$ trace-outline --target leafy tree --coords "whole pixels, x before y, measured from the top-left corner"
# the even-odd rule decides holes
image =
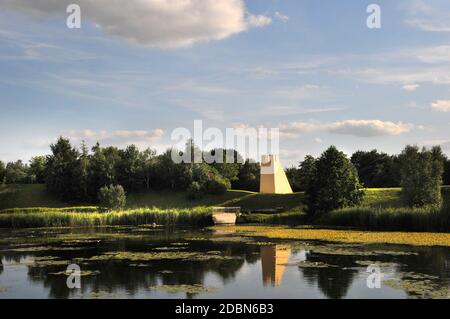
[[[314,180],[316,172],[316,160],[313,156],[309,155],[308,154],[300,164],[298,171],[298,181],[300,189],[304,191],[305,190],[314,182]]]
[[[4,183],[5,182],[6,170],[5,164],[1,161],[0,162],[0,185]]]
[[[443,172],[443,158],[441,155],[440,149],[434,148],[431,151],[424,148],[421,150],[416,146],[412,146],[408,145],[403,151],[400,156],[401,162],[401,175],[402,197],[405,203],[412,207],[434,206],[439,207],[442,203],[441,189]]]
[[[89,180],[90,158],[87,147],[83,140],[81,147],[81,152],[77,162],[75,183],[77,188],[77,192],[81,200],[87,201],[91,200],[89,193]]]
[[[149,148],[142,152],[141,152],[139,160],[140,162],[140,174],[143,178],[146,189],[150,189],[151,184],[153,177],[153,176],[158,173],[155,171],[156,161],[156,151]]]
[[[126,204],[126,194],[124,188],[120,185],[111,185],[100,188],[98,195],[99,204],[102,209],[110,210],[114,210],[123,209]]]
[[[60,137],[56,143],[50,146],[52,154],[47,157],[46,184],[49,191],[63,199],[70,201],[79,197],[78,188],[76,181],[79,154],[78,150],[71,145],[69,140],[62,137]]]
[[[450,185],[450,161],[448,158],[444,163],[444,168],[443,181],[444,185]]]
[[[235,150],[214,149],[206,155],[205,153],[204,157],[210,154],[214,157],[217,152],[222,153],[222,163],[215,162],[210,165],[215,168],[223,177],[227,179],[231,182],[238,181],[239,168],[243,160],[241,155]],[[227,157],[227,152],[233,155],[232,159]]]
[[[35,183],[39,183],[40,184],[45,183],[46,168],[47,162],[47,158],[44,156],[36,156],[31,159],[29,165],[28,173],[29,177],[29,180],[33,180]]]
[[[92,149],[92,155],[90,156],[88,186],[89,191],[89,196],[94,199],[97,195],[98,192],[101,187],[113,184],[117,184],[117,172],[119,163],[121,159],[119,151],[116,147],[109,147],[103,148],[97,143]]]
[[[356,170],[344,153],[340,151],[335,147],[331,146],[314,163],[315,171],[314,176],[308,184],[306,191],[306,200],[308,207],[308,213],[312,215],[329,212],[335,209],[357,205],[362,201],[363,195]]]
[[[366,187],[372,188],[375,187],[390,187],[399,186],[400,180],[395,172],[399,169],[395,165],[395,157],[389,155],[385,153],[380,153],[376,150],[369,151],[371,152],[359,151],[355,152],[351,157],[351,161],[356,168],[361,182]]]
[[[193,181],[189,187],[188,186],[187,193],[188,199],[192,200],[196,200],[202,198],[204,194],[202,188],[202,187],[199,182]]]
[[[28,178],[28,168],[26,164],[25,164],[20,160],[19,160],[15,162],[11,162],[7,163],[6,167],[5,176],[5,183],[8,184],[14,184],[29,183],[30,181]]]
[[[143,180],[141,175],[142,171],[141,156],[139,149],[134,145],[129,145],[131,146],[127,146],[125,150],[119,150],[120,158],[121,158],[118,167],[118,182],[128,191],[135,191],[139,189]]]
[[[259,191],[260,175],[260,163],[255,163],[247,159],[244,164],[240,165],[239,168],[238,179],[232,182],[233,189],[245,190],[252,191]]]
[[[295,167],[290,167],[285,170],[285,172],[287,177],[293,191],[296,192],[301,191],[301,185],[299,175],[299,169]]]

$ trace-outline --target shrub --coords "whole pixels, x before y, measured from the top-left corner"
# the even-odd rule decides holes
[[[102,209],[109,210],[121,209],[125,207],[126,201],[126,195],[124,189],[121,185],[111,185],[103,187],[99,190],[98,198],[99,200],[99,204]]]
[[[204,182],[203,188],[204,192],[209,194],[218,195],[225,193],[228,188],[230,188],[230,182],[226,179],[220,175],[218,174],[212,173],[214,174],[210,174],[209,178]]]
[[[193,200],[197,200],[204,196],[201,185],[197,182],[193,181],[189,187],[188,186],[187,193],[188,199]]]

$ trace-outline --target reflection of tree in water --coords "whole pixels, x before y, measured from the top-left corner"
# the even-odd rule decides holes
[[[352,256],[344,256],[324,255],[308,253],[306,256],[308,261],[325,263],[329,265],[337,265],[340,267],[310,268],[300,268],[304,277],[311,286],[317,284],[318,287],[326,297],[334,299],[341,299],[346,295],[358,271],[351,269],[342,269],[347,265],[352,265],[356,258]]]
[[[136,295],[140,289],[148,290],[151,286],[166,285],[194,285],[203,284],[205,275],[209,272],[218,274],[224,283],[233,279],[246,260],[252,261],[255,257],[255,252],[260,248],[238,243],[225,243],[202,242],[190,244],[189,251],[196,251],[200,253],[211,251],[221,252],[217,259],[195,260],[178,259],[170,260],[133,261],[117,260],[89,262],[88,264],[80,264],[82,271],[97,270],[101,272],[94,276],[83,276],[81,280],[82,285],[81,289],[68,289],[66,283],[67,276],[63,275],[53,275],[49,273],[65,271],[65,266],[52,265],[41,267],[34,265],[28,265],[28,279],[33,282],[42,282],[44,286],[49,289],[49,297],[62,299],[76,296],[81,293],[88,297],[90,292],[105,292],[112,294],[119,291],[131,296]],[[126,245],[122,243],[114,249],[120,251],[149,252],[148,246],[143,247],[142,244],[130,243]],[[64,251],[59,256],[64,255],[64,261],[75,257],[79,257],[80,251]],[[91,251],[91,255],[101,254],[101,250]],[[195,294],[185,293],[188,298],[195,296]],[[162,243],[160,247],[167,246],[169,243]],[[114,251],[113,247],[108,247],[108,251]],[[15,256],[20,260],[20,256],[16,252]]]
[[[3,267],[4,269],[3,264],[3,256],[4,255],[0,254],[0,276],[3,272]]]

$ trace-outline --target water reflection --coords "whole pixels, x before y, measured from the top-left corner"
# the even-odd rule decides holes
[[[289,258],[291,254],[291,249],[290,245],[262,245],[260,251],[261,255],[262,277],[264,286],[270,285],[274,287],[279,286],[283,277],[284,271]]]
[[[58,233],[42,235],[35,234],[34,241],[25,245],[19,239],[25,234],[19,233],[18,241],[0,245],[0,288],[5,287],[9,289],[0,294],[0,298],[22,297],[59,298],[137,297],[142,298],[177,297],[191,298],[200,297],[241,298],[253,298],[259,296],[271,298],[292,298],[299,294],[305,298],[341,298],[375,296],[382,297],[386,296],[401,297],[396,290],[385,287],[377,291],[369,291],[365,286],[365,266],[373,262],[396,265],[390,270],[400,276],[420,273],[434,278],[432,289],[448,289],[450,274],[450,249],[442,247],[426,248],[402,246],[398,247],[382,245],[361,247],[315,243],[311,245],[295,242],[282,242],[263,246],[248,238],[241,238],[229,233],[216,234],[207,232],[165,230],[141,233],[134,229],[125,229],[121,236],[116,236],[117,230],[113,230],[114,237],[104,237],[90,230],[86,233],[70,234],[70,240]],[[80,263],[81,270],[92,274],[82,277],[82,289],[74,290],[66,288],[66,275],[56,274],[65,270],[68,263]],[[182,291],[174,292],[160,291],[157,287],[166,286],[174,287],[196,285],[216,288],[214,292]],[[115,252],[122,253],[122,258],[98,258]],[[421,292],[407,288],[401,288],[413,298]],[[149,253],[160,254],[161,258],[145,258]],[[301,260],[309,263],[307,267],[299,267]],[[436,297],[424,292],[422,297]],[[32,287],[36,291],[30,292],[27,287]]]

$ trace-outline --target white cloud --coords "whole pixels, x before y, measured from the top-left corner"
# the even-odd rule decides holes
[[[287,137],[297,137],[302,134],[318,131],[327,131],[335,134],[350,135],[360,137],[373,137],[387,135],[398,135],[409,132],[414,128],[414,125],[400,122],[394,123],[395,122],[376,120],[342,120],[344,121],[328,122],[294,122],[281,126],[280,129],[282,133],[281,135]]]
[[[404,21],[408,24],[412,26],[420,29],[424,31],[433,32],[450,32],[450,15],[449,10],[450,8],[448,0],[435,0],[430,3],[426,3],[425,1],[421,0],[414,0],[409,3],[408,18]]]
[[[280,20],[284,22],[287,22],[289,19],[290,18],[286,15],[278,11],[274,13],[274,15],[276,19]]]
[[[268,25],[272,23],[272,19],[266,16],[262,15],[249,15],[247,18],[248,24],[253,27],[263,27]]]
[[[112,145],[122,147],[130,144],[134,144],[143,148],[154,147],[154,143],[158,142],[166,133],[163,129],[158,128],[150,131],[142,130],[118,130],[109,132],[105,130],[95,131],[87,129],[81,131],[73,130],[63,132],[62,135],[70,139],[74,144],[78,144],[84,141],[89,145],[99,142],[102,144]]]
[[[372,137],[384,135],[397,135],[409,132],[413,128],[413,124],[405,124],[401,122],[396,123],[387,121],[375,120],[346,120],[344,121],[336,122],[330,127],[329,131],[334,133],[348,135],[352,135],[362,137]]]
[[[271,23],[271,18],[261,15],[255,15],[246,12],[244,0],[128,0],[125,6],[122,0],[78,0],[77,3],[81,8],[82,17],[100,28],[106,34],[125,39],[132,44],[151,47],[170,48],[186,47],[197,43],[223,39],[247,30],[251,27],[262,27]],[[31,2],[27,0],[2,0],[2,9],[15,10],[36,17],[45,17],[58,14],[65,13],[67,3],[59,0],[44,0]]]
[[[412,92],[416,90],[416,89],[420,87],[420,85],[416,84],[406,84],[402,86],[402,89],[408,92]]]
[[[443,112],[450,112],[450,100],[437,100],[431,104],[432,109],[436,111]]]

